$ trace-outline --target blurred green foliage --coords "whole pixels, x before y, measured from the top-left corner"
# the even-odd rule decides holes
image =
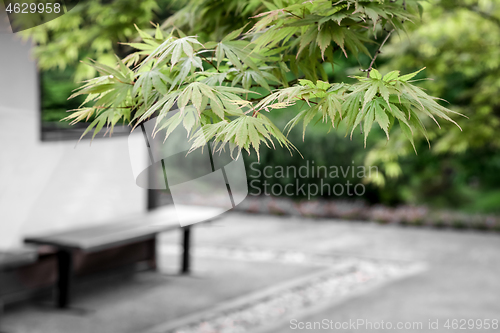
[[[150,21],[164,21],[171,13],[171,1],[165,0],[119,0],[115,1],[101,0],[82,0],[69,12],[51,21],[20,33],[25,38],[30,38],[38,45],[34,50],[40,69],[45,70],[59,69],[64,70],[67,66],[74,67],[74,80],[78,81],[94,77],[97,71],[78,62],[90,58],[106,64],[114,64],[116,59],[114,55],[126,55],[130,49],[118,43],[128,41],[136,36],[134,24],[141,28],[152,28]]]
[[[426,142],[419,141],[418,157],[413,154],[409,145],[395,140],[386,144],[381,142],[369,154],[366,164],[379,164],[386,177],[385,187],[381,192],[382,201],[396,203],[425,203],[440,207],[453,207],[468,211],[491,212],[500,212],[500,124],[500,2],[491,0],[442,0],[424,4],[425,12],[422,24],[408,25],[408,33],[392,39],[382,55],[387,65],[381,69],[397,67],[408,71],[426,66],[425,75],[435,80],[421,82],[421,86],[427,89],[428,93],[440,96],[451,104],[450,108],[466,115],[469,119],[460,122],[463,131],[443,123],[440,129],[428,126],[433,143],[429,149]]]

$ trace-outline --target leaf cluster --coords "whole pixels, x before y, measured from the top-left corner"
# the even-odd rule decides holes
[[[95,115],[95,120],[86,131],[94,130],[94,136],[106,125],[112,129],[118,120],[124,120],[134,127],[156,116],[155,135],[165,130],[165,140],[180,123],[187,129],[194,150],[212,140],[219,149],[255,150],[258,155],[262,142],[271,148],[276,143],[292,151],[294,147],[276,126],[262,113],[277,111],[299,102],[304,107],[290,121],[286,127],[289,131],[302,121],[303,131],[315,119],[331,123],[333,129],[343,120],[351,134],[360,125],[364,131],[365,141],[375,121],[389,138],[389,131],[397,119],[400,127],[412,144],[414,132],[427,133],[421,118],[429,117],[437,123],[436,116],[452,122],[448,114],[452,111],[442,106],[410,81],[418,72],[401,76],[397,70],[383,76],[375,69],[371,69],[369,77],[354,77],[355,83],[330,83],[324,66],[327,61],[333,63],[333,53],[356,56],[361,52],[371,55],[366,45],[373,42],[371,38],[384,33],[387,27],[398,30],[404,29],[400,22],[413,19],[420,8],[417,0],[404,2],[349,0],[331,1],[321,0],[309,2],[276,0],[272,3],[263,3],[267,10],[254,16],[255,23],[249,29],[245,26],[231,32],[219,40],[205,41],[194,35],[187,35],[175,26],[157,25],[154,32],[148,33],[136,27],[142,41],[125,44],[137,50],[117,62],[115,67],[93,62],[88,64],[102,75],[85,83],[73,96],[88,95],[85,104],[66,118],[74,123]],[[175,109],[181,110],[173,118],[170,112]]]

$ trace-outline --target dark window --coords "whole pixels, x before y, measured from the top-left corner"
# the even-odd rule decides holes
[[[41,141],[47,141],[70,140],[78,140],[92,121],[93,117],[87,122],[78,123],[74,125],[70,125],[68,121],[60,121],[70,114],[68,110],[77,109],[84,100],[83,96],[68,100],[73,90],[79,87],[79,84],[73,81],[74,68],[68,67],[63,71],[57,70],[43,71],[39,72],[40,78],[41,104]],[[131,132],[129,127],[118,124],[114,127],[113,136],[118,136],[127,135]],[[89,132],[83,139],[88,139],[92,137],[92,132]],[[102,138],[105,131],[103,131],[94,138]]]

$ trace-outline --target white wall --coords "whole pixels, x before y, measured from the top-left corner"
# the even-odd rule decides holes
[[[30,58],[30,44],[21,42],[12,33],[0,33],[0,248],[14,247],[21,244],[23,235],[71,227],[95,224],[146,210],[146,192],[135,185],[129,159],[126,137],[94,140],[90,147],[88,139],[76,145],[76,141],[54,142],[40,142],[38,87],[35,62]],[[139,134],[136,140],[144,140]]]

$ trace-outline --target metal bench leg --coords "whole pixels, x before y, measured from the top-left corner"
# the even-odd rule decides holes
[[[158,264],[157,259],[158,261],[157,250],[157,237],[156,235],[153,239],[148,242],[149,254],[149,258],[148,262],[149,264],[149,268],[154,271],[158,271]]]
[[[4,305],[2,300],[0,298],[0,325],[2,321],[1,318],[3,315]],[[0,326],[0,333],[6,333],[6,331],[2,330]]]
[[[183,244],[182,263],[181,274],[189,274],[190,272],[190,242],[191,230],[191,226],[187,226],[183,228]]]
[[[58,291],[57,300],[57,307],[63,309],[68,307],[70,302],[71,286],[73,270],[73,255],[71,251],[65,250],[58,250],[58,282],[57,287]]]

